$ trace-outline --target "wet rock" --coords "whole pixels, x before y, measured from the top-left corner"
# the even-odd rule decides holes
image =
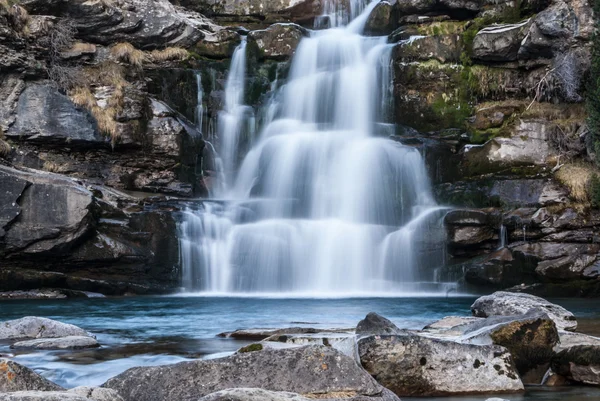
[[[174,365],[154,367],[133,368],[109,380],[103,387],[115,389],[126,401],[143,399],[149,401],[170,399],[199,398],[224,389],[256,387],[271,391],[282,391],[299,393],[307,396],[316,395],[326,398],[333,398],[338,391],[376,399],[385,394],[385,389],[364,371],[357,366],[354,360],[328,347],[320,346],[308,346],[304,347],[278,350],[266,349],[261,351],[237,354],[230,357],[207,361],[184,362]]]
[[[237,340],[256,341],[263,340],[273,336],[292,335],[312,334],[333,333],[351,333],[353,329],[322,329],[299,327],[289,327],[291,328],[269,329],[262,329],[258,328],[254,329],[242,329],[231,332],[224,332],[217,335],[219,337],[232,338]]]
[[[493,225],[497,223],[498,217],[484,210],[476,209],[459,209],[450,211],[447,213],[444,219],[444,223],[448,225],[480,226]]]
[[[359,354],[362,365],[380,383],[399,396],[436,396],[466,393],[507,392],[523,391],[523,386],[514,367],[511,355],[505,348],[497,346],[480,346],[420,337],[415,335],[401,335],[399,336],[373,336],[359,340]]]
[[[89,333],[82,329],[76,326],[41,317],[25,317],[20,319],[7,321],[0,323],[0,339],[24,339],[28,338],[35,339],[42,339],[59,338],[71,336],[84,337],[92,337]]]
[[[600,338],[581,333],[564,331],[565,330],[561,330],[557,333],[559,334],[560,342],[554,347],[554,351],[557,353],[575,346],[596,346],[600,347]]]
[[[456,316],[449,316],[432,323],[424,327],[422,331],[436,338],[445,337],[454,337],[462,335],[471,323],[482,320],[484,318]]]
[[[474,261],[470,262],[467,267],[465,273],[465,280],[469,283],[477,285],[492,286],[502,286],[504,287],[521,283],[524,275],[513,263],[514,259],[510,250],[506,248],[502,248]]]
[[[408,62],[436,60],[442,63],[459,62],[462,49],[462,43],[460,35],[453,34],[451,35],[427,36],[415,36],[403,43],[399,43],[393,50],[394,60],[401,62]]]
[[[600,385],[600,376],[597,374],[600,369],[600,346],[594,345],[577,345],[569,348],[560,352],[553,358],[551,366],[553,371],[558,374],[565,377],[570,380],[581,383],[593,385]]]
[[[255,44],[258,49],[258,54],[261,59],[271,59],[282,60],[287,59],[293,55],[299,43],[303,37],[307,36],[307,31],[298,25],[294,24],[275,24],[264,30],[253,31],[248,34],[251,43]]]
[[[103,147],[108,146],[107,139],[100,134],[96,128],[93,117],[86,111],[73,104],[70,99],[51,86],[43,84],[30,84],[22,93],[19,99],[16,111],[17,115],[16,121],[5,135],[9,138],[37,142],[43,142],[49,145],[62,146]]]
[[[396,326],[396,325],[386,318],[376,313],[371,312],[362,320],[358,324],[356,328],[356,334],[360,336],[379,335],[399,334],[403,331]]]
[[[528,30],[531,20],[527,20],[517,24],[492,25],[483,29],[478,32],[473,40],[472,51],[472,58],[487,61],[513,61],[517,59],[517,55],[521,44]]]
[[[533,309],[541,311],[547,314],[554,322],[558,329],[569,330],[576,330],[577,323],[574,315],[561,306],[551,303],[540,297],[522,293],[511,293],[499,291],[490,295],[481,297],[476,300],[471,307],[472,314],[478,317],[501,316],[523,315]]]
[[[97,293],[64,289],[33,289],[35,290],[15,291],[10,291],[0,292],[0,299],[56,299],[79,298],[91,298],[104,297],[104,295]]]
[[[448,245],[452,247],[461,247],[480,244],[492,240],[497,241],[497,231],[488,226],[448,226]]]
[[[9,393],[21,391],[60,391],[62,388],[39,375],[30,369],[10,360],[4,359],[0,359],[0,396],[4,393]]]
[[[395,10],[390,2],[386,1],[382,1],[376,5],[367,19],[364,30],[364,34],[368,35],[379,36],[388,35],[397,28],[397,19],[395,14]]]
[[[96,339],[88,336],[65,336],[67,337],[55,338],[39,338],[34,340],[22,341],[17,342],[11,345],[11,348],[16,349],[25,349],[48,350],[57,350],[70,349],[75,350],[80,349],[95,348],[100,346]]]

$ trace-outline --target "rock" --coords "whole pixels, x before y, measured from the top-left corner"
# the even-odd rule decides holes
[[[393,336],[373,336],[361,339],[358,344],[360,359],[363,366],[378,382],[399,396],[437,396],[467,393],[507,392],[523,391],[523,386],[514,367],[511,355],[505,348],[498,346],[480,346],[420,337],[415,335],[397,335]]]
[[[475,36],[472,47],[472,58],[487,61],[513,61],[517,59],[517,55],[521,44],[528,30],[531,20],[527,20],[516,24],[493,25],[480,30]]]
[[[522,380],[526,384],[540,384],[549,367],[550,361],[554,354],[553,348],[559,341],[559,335],[553,321],[544,313],[534,310],[524,315],[515,317],[490,317],[483,321],[475,322],[470,325],[461,341],[467,342],[474,341],[478,344],[488,344],[482,337],[489,335],[490,343],[504,347],[509,350]]]
[[[92,337],[89,333],[82,329],[76,326],[41,317],[26,317],[15,320],[7,321],[0,323],[0,339],[24,339],[26,338],[47,340],[53,338],[60,338],[72,336],[81,337]]]
[[[581,383],[593,385],[600,385],[600,376],[597,374],[600,369],[600,346],[594,345],[577,345],[569,348],[558,353],[552,360],[552,370],[556,373],[570,380]]]
[[[269,391],[257,388],[236,388],[232,389],[228,389],[220,391],[202,397],[197,401],[310,401],[299,394],[286,392],[279,392]]]
[[[463,247],[472,245],[476,245],[493,240],[497,242],[497,231],[488,226],[448,226],[448,245],[452,247]]]
[[[269,347],[279,349],[286,347],[293,347],[309,345],[324,345],[332,348],[351,358],[355,358],[356,354],[356,335],[349,333],[317,333],[313,334],[276,334],[265,339],[260,344],[252,344],[242,348],[237,352],[250,352],[263,349],[265,347]]]
[[[581,333],[559,330],[558,332],[560,340],[558,344],[554,347],[554,351],[557,353],[575,346],[600,346],[600,338],[588,335]]]
[[[432,323],[424,327],[421,333],[425,333],[426,337],[430,335],[435,338],[455,337],[463,335],[467,327],[472,323],[482,320],[484,318],[456,316],[449,316]]]
[[[315,334],[332,333],[351,333],[353,329],[322,329],[298,327],[290,327],[292,328],[269,329],[262,329],[258,328],[254,329],[242,329],[231,332],[223,332],[218,334],[217,337],[232,338],[237,340],[254,341],[261,341],[273,336],[290,335]]]
[[[540,297],[522,293],[511,293],[499,291],[490,295],[481,297],[476,300],[471,307],[472,314],[478,317],[524,315],[532,309],[536,309],[544,312],[553,320],[558,329],[569,330],[576,330],[577,323],[574,315],[559,305],[553,304]]]
[[[10,360],[4,359],[0,359],[0,397],[2,393],[9,393],[21,391],[60,391],[62,388],[39,375],[30,369]]]
[[[394,31],[397,27],[397,20],[394,8],[390,2],[386,1],[380,1],[371,12],[366,22],[364,30],[364,34],[368,35],[379,36],[388,35]]]
[[[89,387],[81,386],[68,390],[68,392],[81,396],[94,400],[99,401],[123,401],[122,397],[120,397],[116,391],[109,389],[97,387]]]
[[[364,319],[359,322],[356,328],[356,334],[360,336],[378,335],[401,334],[402,330],[397,327],[396,325],[386,318],[377,314],[378,313],[370,312]]]
[[[479,259],[474,260],[468,264],[465,273],[465,278],[466,282],[477,285],[490,286],[500,286],[504,287],[514,285],[521,283],[525,275],[518,267],[513,264],[514,259],[510,250],[506,248],[502,248],[486,255]]]
[[[102,136],[96,128],[94,119],[89,112],[78,107],[67,97],[48,85],[42,84],[31,84],[20,95],[16,111],[17,115],[16,121],[6,134],[7,138],[37,142],[43,142],[50,145],[59,146],[69,145],[75,147],[108,147],[107,138]]]
[[[512,131],[510,137],[495,137],[481,146],[469,146],[464,149],[464,157],[463,161],[468,175],[475,175],[488,173],[510,168],[516,168],[526,166],[536,166],[540,168],[551,165],[555,158],[555,152],[550,146],[549,139],[556,129],[554,125],[542,120],[521,120]]]
[[[456,210],[452,210],[447,213],[444,218],[444,223],[447,225],[481,226],[492,225],[497,225],[498,217],[486,212],[485,210],[475,209],[458,209]]]
[[[52,391],[18,391],[20,392],[6,393],[0,393],[0,401],[89,401],[90,399],[79,395],[66,392]]]
[[[339,392],[376,399],[387,393],[384,388],[365,372],[357,366],[354,360],[328,347],[320,346],[309,346],[277,350],[267,349],[260,351],[237,354],[226,358],[204,361],[185,362],[168,366],[133,368],[109,380],[103,387],[115,389],[126,401],[141,400],[151,401],[155,400],[200,398],[215,392],[227,389],[253,387],[271,391],[282,391],[299,393],[306,396],[317,395],[326,398],[332,398]]]
[[[104,295],[97,293],[64,289],[32,289],[34,290],[18,291],[10,291],[0,292],[0,299],[56,299],[79,298],[93,298],[104,297]]]
[[[294,53],[299,43],[303,37],[307,36],[307,31],[298,25],[294,24],[275,24],[264,30],[251,31],[248,36],[251,43],[257,45],[259,58],[264,59],[269,59],[284,60],[290,58]]]
[[[27,173],[2,166],[0,166],[0,187],[11,189],[0,198],[2,208],[7,207],[8,211],[3,220],[14,216],[13,220],[9,220],[10,226],[4,236],[4,247],[0,249],[0,255],[8,251],[13,252],[17,250],[30,254],[38,254],[53,250],[67,249],[79,241],[91,230],[91,207],[93,200],[92,194],[84,188],[64,177],[48,173]]]
[[[393,50],[393,58],[399,62],[408,62],[436,60],[442,63],[459,62],[463,46],[460,35],[450,34],[451,35],[427,36],[413,36],[395,46]]]
[[[11,345],[11,348],[16,349],[27,349],[50,350],[55,350],[70,349],[75,350],[80,349],[95,348],[101,346],[94,338],[87,336],[65,336],[67,337],[55,338],[39,338],[34,340],[22,341],[17,342]]]

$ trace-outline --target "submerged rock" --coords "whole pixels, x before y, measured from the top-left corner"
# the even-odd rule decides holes
[[[437,396],[466,393],[514,392],[523,390],[523,385],[514,367],[513,360],[508,350],[500,346],[490,345],[481,346],[427,338],[414,335],[393,335],[389,336],[372,336],[359,340],[358,348],[362,365],[377,381],[399,396]]]
[[[561,306],[552,303],[540,297],[522,293],[512,293],[499,291],[490,295],[481,297],[476,300],[471,307],[472,314],[477,317],[500,316],[522,315],[533,309],[537,309],[547,314],[554,322],[558,329],[573,330],[577,329],[577,322],[574,315]]]
[[[31,317],[31,316],[15,320],[7,321],[0,323],[0,339],[20,339],[33,338],[38,339],[42,338],[46,340],[53,338],[58,338],[71,336],[86,337],[91,337],[91,334],[76,326],[41,317]]]
[[[10,360],[4,359],[0,359],[0,395],[3,393],[9,393],[21,391],[58,391],[63,390],[63,388],[51,382],[30,369]]]
[[[110,380],[102,386],[114,389],[127,401],[140,400],[151,401],[199,398],[221,390],[236,388],[261,388],[266,390],[292,392],[326,398],[334,398],[336,394],[341,392],[371,399],[378,399],[387,393],[384,388],[358,366],[354,360],[329,347],[321,346],[308,346],[278,350],[266,349],[260,351],[236,354],[232,356],[214,360],[186,362],[165,366],[132,368]]]
[[[364,336],[373,335],[400,334],[402,333],[402,330],[397,327],[396,325],[386,318],[376,313],[371,312],[362,320],[358,324],[356,328],[356,334]]]
[[[33,340],[23,341],[17,342],[11,345],[11,348],[16,349],[28,349],[49,350],[72,349],[74,350],[78,349],[95,348],[100,346],[97,340],[91,337],[85,336],[66,336],[68,337],[54,338],[41,338]]]

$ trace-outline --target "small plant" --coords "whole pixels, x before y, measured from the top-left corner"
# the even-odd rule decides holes
[[[592,165],[583,163],[576,163],[572,164],[564,164],[555,174],[555,178],[563,185],[569,189],[570,196],[574,201],[585,202],[593,201],[593,197],[594,177],[598,177]]]
[[[137,49],[132,45],[126,42],[118,43],[111,47],[110,51],[112,56],[117,60],[131,65],[138,68],[142,67],[144,62],[146,59],[146,53],[141,50]]]
[[[11,147],[4,139],[1,133],[0,136],[0,157],[5,158],[9,155],[11,151]]]

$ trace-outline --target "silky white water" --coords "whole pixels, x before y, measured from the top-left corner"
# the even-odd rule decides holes
[[[244,105],[245,65],[245,41],[236,49],[227,81],[225,106],[219,118],[220,151],[228,184],[219,201],[204,201],[200,210],[187,211],[181,227],[181,255],[184,290],[218,294],[278,294],[327,296],[372,294],[391,295],[434,293],[447,289],[434,281],[434,272],[444,261],[444,236],[441,220],[444,211],[434,203],[426,169],[419,151],[389,139],[392,102],[391,46],[385,38],[361,36],[368,15],[378,2],[352,1],[341,21],[352,21],[346,26],[313,32],[300,43],[293,58],[287,80],[273,93],[263,115],[264,124],[257,139],[248,125],[254,114],[252,108]],[[246,153],[240,145],[241,137],[252,145]]]

